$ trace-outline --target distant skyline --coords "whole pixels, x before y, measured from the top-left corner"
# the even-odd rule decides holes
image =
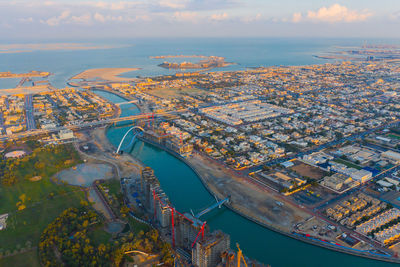
[[[277,1],[261,0],[137,0],[130,1],[60,0],[55,1],[23,0],[0,0],[0,40],[15,39],[91,38],[178,37],[338,37],[383,38],[400,38],[400,0],[349,0],[345,1],[317,0],[281,0]]]

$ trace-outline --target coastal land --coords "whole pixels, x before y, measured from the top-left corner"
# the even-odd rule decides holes
[[[127,82],[136,80],[136,78],[120,77],[121,74],[125,73],[139,70],[141,68],[97,68],[93,69],[89,69],[82,72],[72,77],[70,80],[81,80],[85,81],[92,80],[99,80],[111,82]]]
[[[42,84],[44,85],[40,85],[25,87],[20,87],[5,89],[1,89],[0,92],[0,96],[15,95],[19,95],[36,94],[53,91],[57,89],[48,84]]]
[[[204,58],[198,62],[186,62],[186,61],[181,63],[171,62],[166,61],[158,65],[158,66],[169,69],[178,69],[182,70],[193,69],[199,69],[208,70],[213,68],[222,67],[226,67],[231,65],[235,63],[227,62],[226,62],[224,57],[212,56],[205,56],[199,55],[191,56],[177,55],[179,56],[167,55],[169,56],[164,56],[152,57],[157,59],[170,58]]]
[[[200,55],[163,55],[161,56],[152,56],[149,58],[154,59],[158,59],[175,58],[208,58],[208,56]]]
[[[400,47],[391,45],[365,45],[361,47],[336,47],[337,50],[328,52],[324,54],[314,55],[314,57],[322,59],[336,60],[351,61],[355,62],[358,61],[365,61],[374,62],[383,61],[393,63],[400,62]]]
[[[50,74],[50,72],[36,71],[31,71],[27,73],[13,73],[9,71],[5,72],[0,72],[0,78],[18,78],[43,77],[48,77]]]

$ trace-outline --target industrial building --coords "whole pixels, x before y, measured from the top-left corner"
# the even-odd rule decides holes
[[[259,100],[252,100],[248,101],[234,103],[230,103],[223,105],[204,108],[201,109],[200,112],[210,118],[228,125],[240,125],[244,123],[255,122],[279,116],[283,114],[289,114],[293,112],[292,110],[281,107],[274,105],[262,102]]]

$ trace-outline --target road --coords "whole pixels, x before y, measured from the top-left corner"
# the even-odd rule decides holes
[[[4,124],[4,117],[2,112],[0,112],[0,128],[2,128],[4,132],[5,134],[6,132],[6,128]],[[1,134],[1,130],[0,132]]]
[[[33,98],[32,94],[27,94],[29,95],[25,95],[25,115],[26,127],[28,131],[36,129],[36,125],[34,120],[34,116],[33,111],[34,113],[33,106]]]
[[[71,125],[58,127],[51,129],[46,130],[44,129],[36,129],[36,127],[22,133],[18,133],[10,135],[0,135],[0,141],[5,141],[11,139],[15,140],[16,139],[33,136],[58,132],[65,129],[75,130],[79,130],[96,127],[103,126],[109,124],[127,121],[131,121],[139,119],[147,119],[152,116],[155,118],[159,116],[167,116],[174,115],[180,113],[186,112],[188,109],[183,109],[175,111],[162,112],[147,114],[143,114],[135,115],[124,117],[113,118],[96,121],[88,122],[77,125]],[[34,120],[29,122],[29,126],[32,127],[32,122],[34,126],[34,121]],[[27,121],[27,128],[28,126],[28,119]],[[32,119],[33,117],[33,111],[32,113]]]

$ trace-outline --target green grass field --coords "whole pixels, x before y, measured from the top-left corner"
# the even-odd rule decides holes
[[[5,172],[13,174],[17,179],[15,183],[0,184],[0,214],[8,213],[7,229],[0,231],[0,249],[7,250],[13,250],[18,247],[25,247],[25,242],[30,241],[32,246],[37,246],[38,241],[41,233],[46,226],[65,209],[71,207],[78,206],[81,200],[85,198],[84,193],[77,187],[61,184],[57,184],[51,181],[50,177],[60,170],[73,166],[81,162],[80,157],[71,145],[54,147],[36,148],[32,154],[20,159],[2,161],[1,166]],[[28,179],[38,175],[43,178],[38,181],[31,181]],[[18,210],[17,202],[24,205],[26,209]]]
[[[400,140],[400,136],[398,135],[392,134],[388,134],[388,137]]]
[[[108,189],[109,187],[109,194],[114,195],[116,195],[121,192],[120,185],[120,183],[118,179],[109,179],[111,180],[107,180],[104,184]]]
[[[80,191],[76,191],[65,194],[61,194],[53,199],[45,199],[26,209],[21,211],[17,211],[10,214],[7,223],[7,229],[0,231],[0,247],[4,250],[13,250],[18,246],[16,245],[24,246],[27,241],[31,242],[33,246],[37,246],[41,233],[46,227],[52,221],[64,210],[70,207],[79,207],[81,200],[85,199],[84,193]]]
[[[103,244],[107,244],[112,236],[111,234],[105,231],[104,230],[104,224],[102,224],[98,226],[90,232],[88,234],[89,237],[97,247],[99,245],[102,243]]]
[[[42,180],[34,182],[27,180],[23,180],[11,186],[0,186],[0,214],[12,212],[17,210],[16,203],[20,201],[19,197],[25,193],[26,197],[25,205],[28,206],[34,203],[47,200],[50,193],[54,193],[54,195],[58,195],[78,189],[76,187],[65,185],[59,185],[51,182],[49,178],[43,178]]]
[[[339,158],[335,158],[334,161],[340,163],[344,164],[345,165],[350,168],[353,168],[359,170],[363,168],[353,163]]]
[[[13,256],[8,257],[1,259],[0,260],[0,266],[3,267],[28,267],[26,266],[33,267],[39,267],[41,266],[39,262],[38,254],[36,249],[30,251]]]
[[[147,225],[143,223],[137,221],[129,216],[128,219],[128,220],[130,227],[130,231],[134,233],[135,235],[141,231],[142,229],[145,232],[149,231],[151,229],[150,226]]]
[[[78,153],[72,145],[60,145],[60,146],[36,148],[31,154],[26,156],[21,159],[1,160],[0,166],[3,170],[3,176],[1,180],[4,185],[11,185],[31,178],[36,176],[40,176],[44,178],[51,177],[58,172],[62,170],[76,165],[82,162]]]

